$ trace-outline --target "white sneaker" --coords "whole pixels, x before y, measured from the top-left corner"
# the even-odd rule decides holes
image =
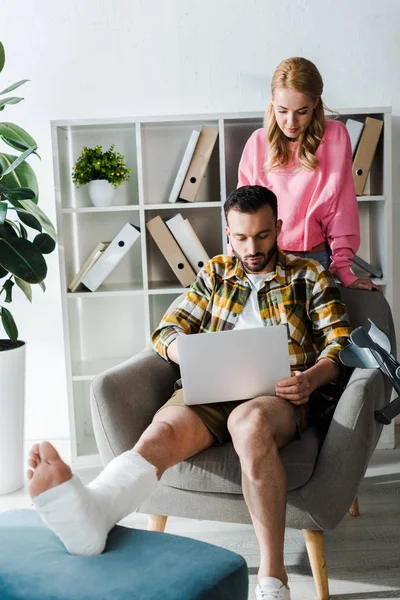
[[[271,577],[265,577],[260,579],[255,591],[256,591],[256,600],[291,600],[290,591],[289,587],[285,586],[279,579]]]

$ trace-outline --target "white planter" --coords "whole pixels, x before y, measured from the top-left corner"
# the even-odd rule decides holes
[[[0,350],[0,494],[12,493],[24,486],[24,425],[25,403],[25,342],[21,342],[21,346],[8,350]]]
[[[115,194],[115,190],[114,186],[106,180],[93,180],[88,183],[88,191],[90,199],[93,205],[97,207],[101,207],[108,206],[112,205],[114,198]]]

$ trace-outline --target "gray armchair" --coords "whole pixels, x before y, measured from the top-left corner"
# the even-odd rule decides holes
[[[350,514],[357,515],[357,492],[382,428],[374,419],[374,410],[382,407],[390,400],[391,386],[378,370],[363,370],[355,369],[339,401],[326,437],[322,442],[314,427],[308,428],[301,440],[293,441],[280,452],[288,475],[286,526],[303,530],[312,570],[319,598],[327,600],[329,595],[323,532],[335,528],[351,507]],[[124,451],[133,447],[159,407],[172,395],[174,381],[179,377],[179,368],[164,361],[150,347],[138,355],[98,376],[93,380],[91,392],[92,415],[96,439],[103,462],[107,462]],[[250,517],[242,495],[240,465],[230,442],[220,447],[212,447],[168,470],[164,475],[157,490],[139,511],[149,514],[149,527],[163,531],[167,516],[174,516],[239,523],[251,523]],[[341,288],[342,299],[347,304],[351,326],[366,325],[368,316],[389,335],[394,352],[396,347],[393,321],[389,306],[382,294]]]

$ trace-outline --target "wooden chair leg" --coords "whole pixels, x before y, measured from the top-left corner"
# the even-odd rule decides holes
[[[329,600],[329,591],[328,578],[324,545],[324,536],[323,531],[303,530],[305,540],[309,559],[317,592],[319,600]]]
[[[167,520],[168,517],[163,515],[148,515],[148,529],[149,531],[153,531],[164,532]]]
[[[350,515],[354,517],[358,517],[360,513],[359,512],[359,506],[358,497],[356,497],[353,502],[349,510]]]

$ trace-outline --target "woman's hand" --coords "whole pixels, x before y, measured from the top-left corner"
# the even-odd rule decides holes
[[[372,280],[365,278],[359,278],[353,282],[349,287],[353,289],[359,289],[363,290],[374,291],[376,290],[382,292],[381,288],[375,284],[374,284]]]
[[[277,397],[285,399],[296,405],[301,405],[307,403],[312,390],[311,384],[306,372],[294,371],[290,377],[279,381],[275,389],[275,393]]]

